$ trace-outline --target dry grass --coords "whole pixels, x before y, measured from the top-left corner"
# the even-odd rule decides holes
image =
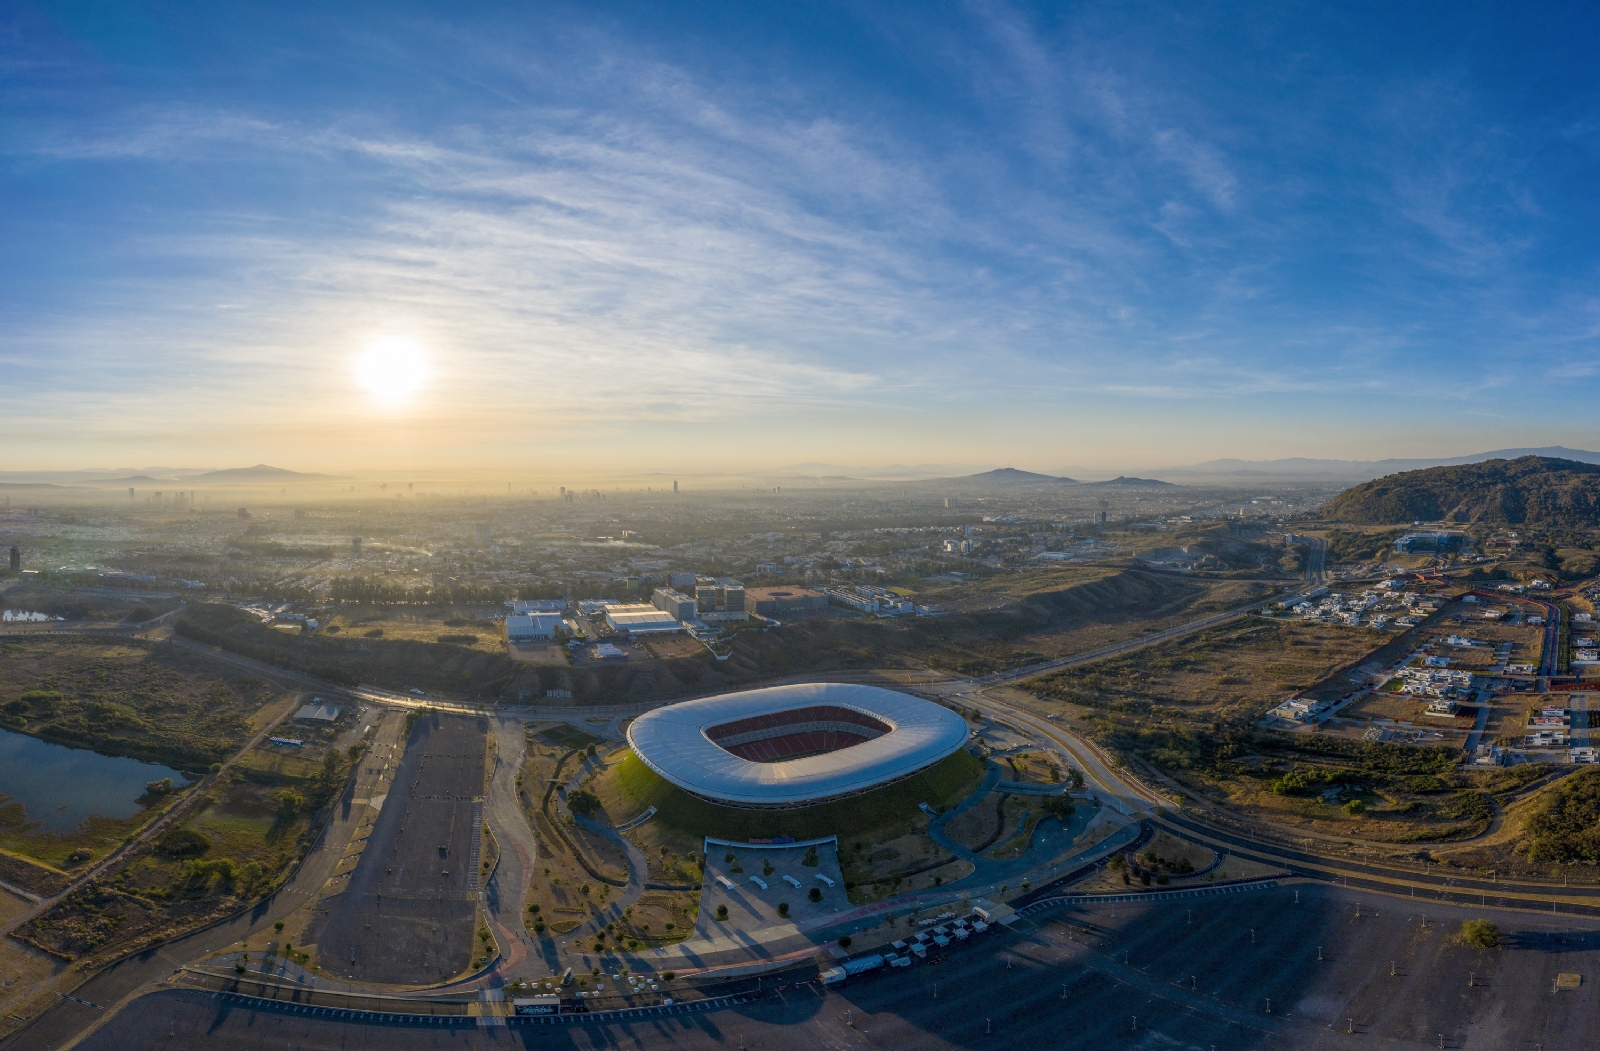
[[[1388,640],[1372,631],[1294,621],[1248,618],[1138,652],[1047,675],[1023,685],[1044,697],[1111,709],[1126,701],[1141,710],[1146,706],[1161,707],[1166,714],[1193,721],[1217,718],[1252,721],[1285,698],[1308,690],[1346,665],[1359,662]],[[1343,682],[1339,688],[1348,693],[1354,683]]]
[[[321,630],[329,634],[329,628],[339,628],[334,634],[352,638],[375,637],[391,640],[435,643],[441,641],[469,650],[503,655],[507,650],[503,625],[499,622],[466,617],[458,609],[421,607],[413,608],[374,607],[349,609],[339,612]],[[382,635],[371,635],[375,630]]]

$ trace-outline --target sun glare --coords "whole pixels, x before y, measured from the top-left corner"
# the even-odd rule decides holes
[[[422,347],[415,341],[404,337],[382,337],[368,344],[356,360],[356,374],[361,385],[376,398],[387,403],[396,403],[406,400],[420,389],[428,378],[428,363]]]

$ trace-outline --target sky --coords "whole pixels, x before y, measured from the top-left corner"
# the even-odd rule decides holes
[[[271,464],[309,471],[591,464],[609,470],[947,462],[1123,469],[1238,458],[1448,456],[1530,444],[1600,449],[1593,408],[1600,385],[1600,10],[1580,4],[778,4],[12,3],[0,7],[0,469]]]

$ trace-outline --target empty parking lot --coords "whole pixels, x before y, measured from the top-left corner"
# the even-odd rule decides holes
[[[464,971],[472,961],[484,775],[487,722],[477,717],[430,715],[420,718],[411,735],[389,796],[385,799],[372,834],[344,894],[325,903],[329,910],[323,929],[316,933],[320,964],[334,974],[370,983],[434,983]]]

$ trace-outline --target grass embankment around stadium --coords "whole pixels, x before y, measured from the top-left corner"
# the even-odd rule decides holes
[[[873,880],[898,869],[923,869],[945,855],[926,835],[929,819],[918,804],[925,803],[939,812],[951,808],[977,789],[986,771],[984,762],[963,749],[913,776],[855,796],[802,807],[761,810],[718,805],[676,787],[649,768],[630,751],[622,761],[604,771],[587,786],[600,797],[602,812],[595,817],[606,824],[620,824],[655,806],[656,815],[628,833],[650,858],[653,872],[683,871],[683,861],[702,850],[705,837],[738,841],[788,837],[806,839],[838,835],[847,879]]]

